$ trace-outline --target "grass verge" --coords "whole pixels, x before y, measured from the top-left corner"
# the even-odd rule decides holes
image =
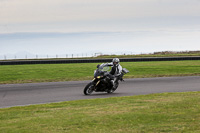
[[[52,64],[22,65],[6,65],[0,66],[0,84],[17,83],[22,83],[43,82],[50,82],[80,80],[89,80],[93,78],[93,73],[96,68],[97,63],[81,63],[77,64]],[[125,78],[136,78],[155,77],[178,76],[187,76],[200,75],[200,61],[162,61],[158,62],[122,62],[121,65],[126,68],[131,72],[126,75],[125,74]]]
[[[177,52],[169,51],[164,51],[160,52],[156,52],[147,54],[135,54],[137,55],[133,54],[129,55],[130,54],[126,55],[127,54],[121,55],[100,55],[96,57],[87,57],[71,58],[55,58],[33,59],[13,59],[9,61],[17,61],[24,60],[22,61],[31,60],[64,60],[68,59],[66,60],[75,59],[95,59],[110,58],[110,59],[115,58],[138,58],[155,57],[179,57],[188,56],[186,57],[191,56],[200,56],[200,51],[181,51]],[[8,61],[6,60],[0,60],[1,61]]]
[[[186,92],[182,93],[168,93],[144,95],[138,96],[124,97],[100,99],[85,100],[73,101],[57,103],[37,105],[26,106],[22,107],[16,107],[0,109],[0,131],[5,133],[20,132],[58,132],[67,132],[71,133],[76,132],[98,133],[107,132],[113,133],[128,132],[150,132],[154,133],[159,132],[200,132],[200,92]]]

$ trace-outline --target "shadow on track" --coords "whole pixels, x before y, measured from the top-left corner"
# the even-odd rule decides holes
[[[89,97],[94,96],[110,96],[108,95],[112,96],[116,96],[115,95],[117,96],[123,94],[121,93],[93,93],[90,95],[83,95],[86,96],[91,96]]]

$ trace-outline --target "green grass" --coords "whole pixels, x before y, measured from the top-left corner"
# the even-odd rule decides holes
[[[169,51],[163,51],[161,52],[145,54],[138,54],[134,55],[136,54],[119,55],[102,55],[95,57],[86,57],[70,58],[55,58],[39,59],[13,59],[9,61],[13,61],[24,60],[22,61],[29,60],[63,60],[68,59],[66,60],[75,59],[97,59],[101,58],[99,59],[106,58],[135,58],[156,57],[175,57],[192,56],[200,56],[200,51],[181,51],[177,52]],[[0,60],[3,61],[8,61],[6,60]]]
[[[48,104],[26,106],[22,107],[16,107],[0,109],[0,131],[4,133],[26,132],[35,133],[50,133],[54,132],[58,133],[65,132],[74,133],[78,132],[89,133],[120,133],[136,132],[140,133],[147,132],[157,133],[164,132],[200,132],[200,92],[185,92],[183,93],[167,93],[146,95],[126,97],[110,98],[102,99],[82,100]]]
[[[132,55],[106,55],[95,57],[96,58],[139,58],[154,57],[177,57],[192,56],[200,56],[200,53],[182,53],[170,54],[166,53],[168,54],[146,54]]]
[[[93,74],[96,67],[97,63],[81,63],[77,64],[48,64],[26,65],[4,65],[0,66],[0,84],[17,83],[22,83],[43,82],[50,82],[80,80],[90,80],[93,78]],[[200,75],[200,61],[162,61],[158,62],[122,62],[121,65],[126,68],[131,72],[126,75],[125,74],[125,78],[136,78],[153,77],[176,76],[185,76]]]

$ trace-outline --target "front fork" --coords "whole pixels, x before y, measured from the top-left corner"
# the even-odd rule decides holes
[[[95,86],[96,87],[100,82],[101,81],[96,78],[95,78],[92,80]]]

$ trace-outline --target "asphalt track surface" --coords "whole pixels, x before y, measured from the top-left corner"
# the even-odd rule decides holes
[[[84,96],[83,91],[84,87],[91,81],[79,81],[61,82],[39,83],[14,84],[0,85],[0,108],[10,107],[15,106],[21,106],[35,104],[51,103],[55,102],[68,101],[84,99],[105,98],[114,97],[140,95],[156,93],[171,92],[177,92],[196,91],[200,91],[200,76],[190,76],[188,77],[173,77],[151,78],[145,78],[129,79],[125,79],[125,82],[121,82],[117,90],[113,94],[101,93],[94,93],[89,96]]]

